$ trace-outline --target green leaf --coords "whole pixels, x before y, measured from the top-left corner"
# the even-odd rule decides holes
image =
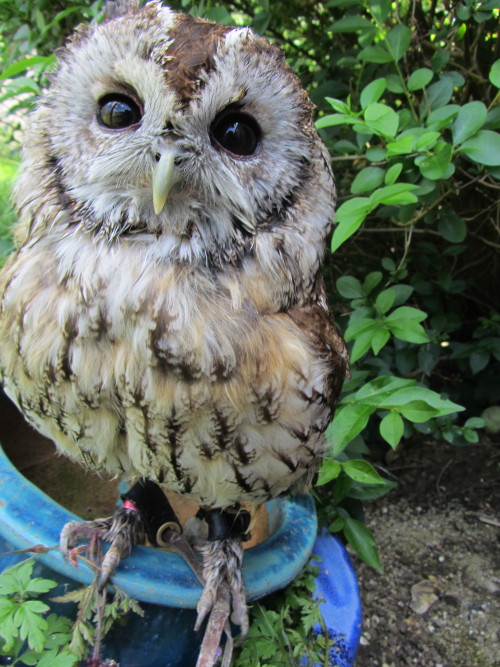
[[[483,370],[488,364],[490,360],[490,355],[489,351],[482,349],[475,349],[471,354],[469,360],[470,367],[473,373],[475,374]]]
[[[388,63],[393,61],[393,57],[385,47],[385,46],[381,44],[366,47],[360,51],[358,55],[358,59],[372,63],[381,64]]]
[[[23,640],[27,639],[31,649],[37,652],[41,652],[44,646],[48,627],[47,621],[39,614],[42,613],[50,608],[39,601],[26,601],[19,606],[14,616],[14,620],[20,628],[19,637]]]
[[[343,203],[337,211],[336,216],[337,225],[332,236],[331,251],[334,252],[349,238],[357,231],[368,214],[372,209],[372,205],[370,199],[363,197],[356,197]]]
[[[375,411],[376,407],[369,405],[353,404],[339,406],[333,420],[326,431],[327,440],[333,444],[333,456],[337,457],[347,444],[357,436],[365,427],[371,414]]]
[[[428,407],[423,410],[431,409],[435,413],[431,416],[443,416],[464,410],[463,407],[447,399],[442,399],[439,394],[425,387],[415,385],[411,387],[403,387],[397,391],[386,397],[386,399],[380,403],[379,408],[391,409],[397,407],[406,417],[406,414],[402,411],[408,408],[420,410],[420,403],[424,404]]]
[[[386,494],[397,486],[397,484],[384,479],[383,484],[371,485],[364,485],[352,482],[351,487],[348,493],[349,497],[364,501],[379,498]]]
[[[427,313],[419,309],[408,306],[401,306],[391,313],[386,319],[387,322],[393,322],[401,320],[406,321],[412,320],[417,322],[421,322],[427,318]]]
[[[385,149],[380,146],[375,146],[367,149],[365,155],[368,161],[373,162],[380,162],[386,159],[386,153]]]
[[[341,276],[336,282],[336,288],[339,294],[345,298],[353,299],[354,298],[359,298],[363,296],[363,289],[359,280],[351,276]]]
[[[431,84],[427,90],[427,95],[431,111],[447,105],[453,94],[453,81],[447,77],[442,77],[441,79],[433,84]]]
[[[384,92],[386,88],[387,84],[385,78],[381,77],[376,79],[367,85],[362,91],[360,96],[360,100],[361,108],[364,109],[370,104],[378,101]]]
[[[490,130],[481,130],[474,136],[463,143],[459,149],[461,153],[463,153],[473,161],[488,166],[500,166],[500,134]]]
[[[316,486],[320,486],[325,484],[335,479],[340,475],[341,471],[341,465],[336,461],[329,459],[325,459],[320,469]]]
[[[370,11],[374,17],[380,23],[384,23],[386,19],[391,8],[391,0],[370,0],[369,5]]]
[[[345,332],[344,337],[347,342],[348,342],[360,336],[360,335],[369,331],[373,331],[379,327],[381,323],[376,319],[370,318],[359,317],[355,319],[351,318],[350,322]]]
[[[351,185],[351,194],[359,194],[365,192],[371,191],[380,186],[384,180],[384,170],[378,167],[368,166],[361,170],[355,177]]]
[[[330,533],[334,533],[342,531],[344,527],[344,519],[339,517],[338,517],[329,525],[328,530]]]
[[[425,156],[419,156],[415,159],[415,163],[418,167],[423,177],[432,180],[439,180],[446,177],[448,170],[451,165],[451,161],[453,149],[451,145],[444,141],[439,141],[435,147],[433,155],[429,157]]]
[[[350,114],[351,110],[347,104],[341,100],[337,99],[338,98],[325,97],[325,99],[330,105],[336,111],[343,114]]]
[[[408,79],[407,86],[410,91],[414,91],[419,90],[423,88],[429,84],[435,74],[430,69],[426,68],[419,68],[412,73]]]
[[[363,287],[364,293],[368,295],[382,280],[383,276],[382,272],[378,271],[374,271],[369,273],[365,278],[363,282]]]
[[[362,459],[347,460],[341,464],[343,471],[352,479],[357,482],[367,484],[383,484],[384,481],[369,462]]]
[[[414,343],[421,344],[429,342],[429,339],[423,327],[412,319],[405,322],[400,321],[388,323],[386,323],[391,333],[397,338],[404,341]]]
[[[362,560],[375,569],[380,571],[382,568],[372,532],[362,523],[350,517],[344,518],[344,533],[346,538],[350,545]]]
[[[385,314],[392,306],[394,302],[396,294],[394,289],[391,287],[380,292],[377,296],[375,303],[375,307],[378,313]]]
[[[56,582],[51,580],[39,578],[32,578],[29,583],[25,590],[28,593],[43,593],[47,592],[58,585]]]
[[[450,58],[450,53],[444,49],[440,49],[435,52],[431,58],[431,65],[434,72],[440,72],[445,66],[448,62]]]
[[[330,0],[325,6],[326,8],[341,7],[348,7],[357,5],[361,4],[359,0]]]
[[[387,156],[404,155],[412,152],[414,147],[415,139],[411,136],[406,136],[396,139],[395,141],[387,143]]]
[[[404,389],[413,389],[416,384],[415,380],[400,378],[386,375],[380,376],[371,381],[366,383],[354,394],[349,396],[349,400],[373,406],[377,408],[385,404],[384,402]],[[389,407],[393,407],[391,404]]]
[[[404,429],[404,424],[402,418],[397,412],[393,410],[384,417],[380,423],[380,434],[389,445],[394,449],[397,447],[403,435]]]
[[[1,72],[0,73],[0,80],[11,78],[37,65],[43,64],[46,67],[50,66],[55,63],[55,56],[43,57],[45,56],[35,56],[31,57],[25,58],[14,63]]]
[[[381,328],[376,331],[372,337],[371,342],[371,346],[374,353],[377,356],[380,351],[386,344],[390,338],[390,331],[386,328]]]
[[[343,113],[341,114],[331,114],[323,116],[316,121],[315,126],[318,129],[323,129],[325,128],[340,125],[357,123],[357,119],[353,116],[348,115]]]
[[[431,112],[427,119],[426,124],[431,130],[438,131],[451,126],[453,120],[457,115],[460,109],[459,105],[451,104],[439,108]]]
[[[479,436],[477,432],[471,429],[464,428],[463,431],[463,435],[466,441],[472,443],[477,443],[479,440]]]
[[[385,174],[384,181],[385,185],[392,185],[398,178],[402,171],[403,167],[403,163],[394,163]]]
[[[467,234],[467,227],[465,221],[451,212],[447,213],[446,212],[439,218],[438,225],[438,231],[445,239],[452,243],[461,243],[465,238]]]
[[[414,290],[413,286],[405,284],[397,284],[392,286],[392,288],[395,292],[395,296],[394,305],[398,306],[406,302],[413,292]]]
[[[489,80],[496,88],[500,88],[500,59],[497,59],[493,64],[490,70],[489,75]]]
[[[385,76],[387,87],[389,91],[397,94],[404,93],[404,87],[400,78],[400,77],[395,74],[389,74]]]
[[[37,667],[72,667],[78,662],[78,658],[67,650],[64,650],[58,653],[57,650],[45,651],[37,665]]]
[[[441,136],[439,132],[435,131],[429,131],[431,132],[426,132],[417,138],[416,145],[416,149],[419,151],[425,150],[431,148]]]
[[[375,335],[380,326],[376,321],[373,321],[369,330],[362,333],[357,336],[350,354],[350,358],[352,363],[356,362],[359,359],[369,350],[372,345],[372,342]]]
[[[336,20],[330,28],[330,31],[334,33],[349,33],[376,29],[376,26],[366,18],[360,15],[348,15]]]
[[[476,428],[484,428],[485,424],[485,420],[481,418],[477,417],[472,417],[468,419],[467,419],[464,425],[465,427],[478,429]]]
[[[394,61],[397,62],[401,59],[407,50],[411,42],[412,33],[410,29],[402,24],[399,24],[390,30],[386,37],[386,43]]]
[[[473,135],[483,126],[486,121],[487,115],[487,109],[483,102],[477,101],[473,101],[461,107],[459,112],[453,123],[452,128],[453,143],[455,146],[462,143],[467,139]]]
[[[17,604],[12,600],[6,597],[2,597],[4,598],[0,598],[0,621],[4,621],[8,617],[12,615],[17,608]],[[4,627],[0,626],[0,635],[5,637],[4,633],[5,629]]]
[[[395,111],[389,106],[374,101],[373,103],[369,104],[364,111],[364,118],[367,125],[371,129],[377,134],[379,134],[385,137],[394,137],[397,131],[399,123],[399,117]]]
[[[438,411],[429,405],[425,401],[419,400],[413,400],[401,406],[400,410],[404,417],[410,421],[417,423],[423,423],[434,417],[438,416]]]
[[[396,183],[378,189],[370,195],[370,199],[374,208],[378,204],[393,205],[404,205],[414,203],[418,201],[416,196],[410,191],[417,189],[418,185],[407,183]]]

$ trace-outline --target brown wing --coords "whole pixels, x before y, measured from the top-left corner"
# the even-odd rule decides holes
[[[337,328],[330,319],[327,309],[318,303],[294,308],[287,312],[295,324],[309,339],[318,357],[326,361],[330,370],[325,385],[325,399],[332,411],[332,416],[335,409],[336,402],[341,391],[344,380],[350,376],[349,368],[348,349]]]

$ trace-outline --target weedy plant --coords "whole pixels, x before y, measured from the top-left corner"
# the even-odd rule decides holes
[[[98,568],[92,584],[68,591],[62,595],[49,598],[45,595],[44,601],[37,599],[57,587],[57,581],[33,576],[35,560],[31,558],[0,572],[0,655],[10,659],[8,664],[36,665],[40,667],[71,667],[84,659],[89,667],[99,667],[114,663],[101,660],[102,640],[116,620],[133,611],[142,616],[143,612],[137,602],[115,587],[112,600],[108,601],[107,591],[99,591],[97,582],[99,574]],[[76,620],[50,612],[50,603],[71,603],[77,603]],[[84,558],[91,566],[96,567],[95,561]],[[83,558],[80,550],[75,553],[75,558]]]
[[[236,654],[234,667],[304,667],[311,665],[329,665],[329,651],[333,645],[329,638],[320,610],[320,600],[313,597],[315,582],[319,569],[313,557],[300,576],[285,589],[267,597],[263,603],[259,602],[253,604],[251,608],[251,621],[249,633],[243,645]]]
[[[67,648],[71,637],[71,620],[50,612],[50,606],[37,598],[58,586],[56,582],[45,578],[33,577],[34,559],[30,558],[7,569],[0,574],[0,655],[11,659],[8,664],[36,665],[40,667],[71,667],[77,663],[78,657]]]

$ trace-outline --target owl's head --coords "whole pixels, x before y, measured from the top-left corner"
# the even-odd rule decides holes
[[[50,87],[40,103],[27,136],[22,177],[16,194],[19,209],[31,218],[30,230],[53,229],[54,224],[104,238],[109,244],[132,238],[138,243],[162,239],[162,251],[177,261],[198,261],[219,264],[240,262],[245,253],[254,252],[258,237],[285,238],[289,232],[321,246],[325,239],[333,212],[334,187],[326,152],[312,124],[312,106],[298,80],[285,63],[282,51],[248,29],[229,27],[175,13],[155,1],[140,10],[131,8],[93,28],[81,28],[58,54],[59,66]]]

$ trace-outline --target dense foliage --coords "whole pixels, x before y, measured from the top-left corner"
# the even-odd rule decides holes
[[[363,458],[369,451],[367,443],[387,442],[392,448],[416,431],[459,444],[477,441],[481,410],[499,401],[500,317],[497,304],[499,279],[500,101],[500,48],[497,34],[500,2],[488,1],[333,0],[321,4],[303,0],[243,0],[218,4],[183,0],[171,6],[227,24],[248,25],[284,47],[289,62],[302,79],[318,108],[317,126],[331,151],[339,196],[337,220],[325,273],[335,317],[351,346],[352,378],[346,385],[333,426],[327,431],[332,448],[319,480],[324,520],[335,530],[341,530],[364,558],[377,566],[377,555],[361,519],[359,501],[385,492],[392,484],[383,481]],[[1,102],[11,104],[10,122],[2,131],[6,144],[12,146],[21,112],[31,106],[45,81],[45,71],[54,65],[53,51],[78,22],[100,20],[102,1],[73,5],[45,0],[28,0],[18,3],[0,3],[2,78]]]

